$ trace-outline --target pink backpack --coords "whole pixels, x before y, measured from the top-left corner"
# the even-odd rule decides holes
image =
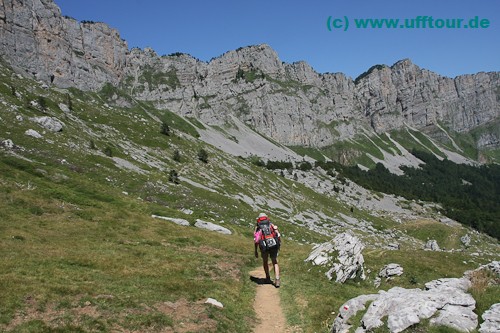
[[[259,229],[258,231],[254,232],[254,242],[255,244],[259,244],[260,241],[262,237],[262,230]]]

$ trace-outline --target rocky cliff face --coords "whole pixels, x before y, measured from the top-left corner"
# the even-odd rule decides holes
[[[29,0],[25,1],[11,0],[0,0],[0,38],[1,56],[14,66],[39,79],[61,87],[75,86],[82,89],[91,90],[100,88],[104,82],[118,83],[122,75],[127,62],[128,47],[126,42],[120,39],[118,32],[102,23],[80,23],[71,18],[62,17],[60,9],[56,6],[52,0]]]
[[[140,98],[156,101],[160,105],[185,115],[193,115],[210,124],[220,125],[226,122],[228,115],[235,115],[243,121],[281,143],[293,145],[327,146],[336,140],[349,138],[368,129],[380,133],[408,126],[420,129],[444,126],[456,132],[465,132],[499,119],[500,113],[500,72],[458,76],[454,80],[420,68],[407,59],[398,62],[392,66],[375,66],[360,78],[353,80],[340,73],[317,74],[306,62],[283,64],[273,50],[268,45],[257,45],[230,51],[206,64],[186,55],[165,57],[147,56],[148,51],[135,50],[136,59],[154,59],[156,71],[176,75],[179,85],[172,87],[165,84],[146,85],[132,92]],[[141,68],[150,61],[136,60],[137,67],[130,66],[126,75],[133,75],[135,83],[140,85]],[[498,141],[498,133],[487,133],[488,144]],[[484,146],[483,139],[478,144]]]
[[[194,116],[209,124],[220,125],[229,123],[232,115],[278,142],[288,145],[325,146],[367,131],[383,132],[408,126],[420,129],[445,127],[458,132],[467,132],[479,126],[498,121],[500,114],[500,72],[494,72],[448,78],[420,68],[407,59],[390,66],[377,65],[355,80],[340,73],[319,74],[305,62],[289,64],[282,63],[275,51],[267,45],[251,46],[228,52],[206,63],[184,54],[160,57],[151,49],[129,51],[126,42],[121,39],[117,31],[102,23],[80,23],[70,18],[62,17],[60,10],[51,0],[0,0],[0,55],[12,65],[42,80],[60,87],[74,86],[86,90],[98,90],[106,83],[120,85],[136,98],[154,101],[158,106],[167,108],[180,114]],[[477,146],[498,147],[500,131],[496,130],[481,135]]]

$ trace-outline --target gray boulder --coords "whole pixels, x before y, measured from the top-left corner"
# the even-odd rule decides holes
[[[29,129],[25,131],[25,135],[30,136],[37,139],[42,138],[42,135],[36,131],[32,129]]]
[[[500,261],[492,261],[492,262],[485,265],[483,265],[478,269],[487,269],[494,273],[499,279],[500,277]]]
[[[331,255],[335,248],[333,241],[332,241],[314,246],[313,250],[305,261],[306,262],[311,262],[315,265],[319,265],[324,266],[328,264],[329,264],[332,259]]]
[[[424,247],[424,250],[439,251],[440,251],[440,248],[436,240],[429,240]]]
[[[371,294],[367,295],[362,295],[354,298],[348,301],[342,305],[334,322],[331,332],[334,333],[347,333],[352,326],[349,320],[352,316],[355,316],[358,311],[366,310],[366,304],[367,302],[376,300],[379,296],[378,294]]]
[[[500,261],[494,261],[475,270],[465,272],[463,278],[445,278],[434,280],[425,284],[425,289],[407,289],[396,287],[386,291],[381,291],[377,294],[362,295],[348,301],[342,305],[332,327],[332,333],[348,332],[353,325],[356,333],[368,332],[384,325],[384,321],[387,320],[387,326],[390,332],[400,332],[424,319],[430,319],[430,325],[447,326],[462,332],[472,332],[478,327],[478,318],[474,311],[476,302],[468,292],[472,284],[471,279],[476,271],[483,270],[490,270],[496,277],[500,277]],[[482,333],[500,332],[500,303],[497,303],[482,315],[484,321],[478,331]],[[365,308],[367,309],[358,324],[349,319]],[[366,305],[368,301],[373,301],[368,307]],[[494,277],[491,283],[495,283]]]
[[[66,113],[72,112],[71,111],[68,105],[67,105],[63,103],[59,103],[58,106],[61,110],[62,111]]]
[[[208,230],[217,232],[223,234],[227,234],[229,235],[233,233],[228,229],[216,224],[198,219],[197,219],[194,226],[200,228]]]
[[[339,314],[334,322],[332,333],[348,332],[351,324],[358,325],[356,333],[368,332],[384,325],[383,319],[387,317],[387,324],[389,331],[395,333],[400,332],[424,319],[432,318],[430,324],[439,325],[444,325],[452,327],[463,332],[469,332],[475,329],[478,323],[477,316],[473,311],[475,307],[475,301],[471,295],[466,292],[470,285],[470,281],[466,278],[456,278],[452,279],[442,279],[433,281],[427,284],[425,290],[417,289],[407,289],[395,287],[387,291],[381,291],[377,294],[359,296],[345,303],[339,310]],[[368,301],[373,301],[368,307],[360,322],[349,324],[348,319],[356,315],[357,311],[364,309]]]
[[[469,234],[465,234],[467,235],[462,236],[460,239],[462,243],[465,247],[468,247],[470,245],[471,239],[471,238]]]
[[[7,139],[5,140],[4,140],[0,142],[0,146],[4,147],[5,149],[10,150],[14,148],[15,146],[12,140],[11,139]]]
[[[400,250],[400,244],[398,243],[390,243],[388,244],[387,244],[386,248],[390,250]]]
[[[482,317],[484,321],[481,325],[479,331],[481,333],[496,333],[500,332],[500,303],[495,303],[497,304],[492,305],[489,310],[485,311]]]
[[[378,275],[379,277],[384,278],[389,278],[393,276],[399,276],[403,274],[403,269],[399,264],[391,263],[392,264],[385,265],[381,270]]]
[[[331,280],[334,273],[336,282],[344,283],[348,279],[352,279],[358,276],[362,279],[366,279],[364,268],[364,258],[361,252],[364,248],[364,246],[358,238],[347,233],[338,234],[332,241],[315,246],[309,257],[305,261],[309,261],[316,265],[323,265],[321,266],[333,265],[326,273],[327,277]],[[337,258],[333,257],[333,253],[337,253]]]
[[[188,221],[184,219],[167,217],[156,215],[151,215],[152,218],[160,219],[172,222],[179,225],[184,226],[188,226],[190,225],[189,221]]]
[[[41,116],[43,117],[37,117],[29,118],[44,128],[52,132],[58,132],[62,131],[63,127],[63,123],[58,120],[57,118],[45,116]]]

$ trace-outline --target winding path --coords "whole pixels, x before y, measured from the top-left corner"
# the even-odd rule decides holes
[[[254,309],[257,316],[258,323],[253,332],[256,333],[267,333],[271,332],[276,333],[286,333],[286,321],[281,307],[280,300],[279,289],[274,287],[274,285],[265,282],[265,274],[262,267],[260,267],[250,272],[250,277],[257,285],[256,296],[254,302]]]

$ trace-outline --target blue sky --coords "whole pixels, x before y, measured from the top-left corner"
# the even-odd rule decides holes
[[[63,14],[77,19],[104,22],[119,31],[130,47],[151,47],[160,55],[183,52],[205,61],[239,47],[264,43],[269,44],[278,54],[281,60],[289,63],[301,60],[307,61],[317,72],[342,72],[354,79],[374,64],[391,64],[408,57],[419,66],[449,77],[483,71],[500,71],[500,0],[422,0],[418,1],[398,0],[318,0],[314,1],[294,0],[263,0],[249,1],[227,0],[172,1],[164,0],[55,0]],[[400,19],[400,26],[407,19],[415,19],[419,16],[433,17],[434,23],[440,19],[462,19],[464,24],[477,16],[479,20],[489,20],[488,28],[468,29],[423,28],[403,29],[374,28],[364,29],[355,27],[355,19]],[[340,29],[327,30],[327,20],[330,15],[334,19],[347,17],[349,24],[347,31]]]

